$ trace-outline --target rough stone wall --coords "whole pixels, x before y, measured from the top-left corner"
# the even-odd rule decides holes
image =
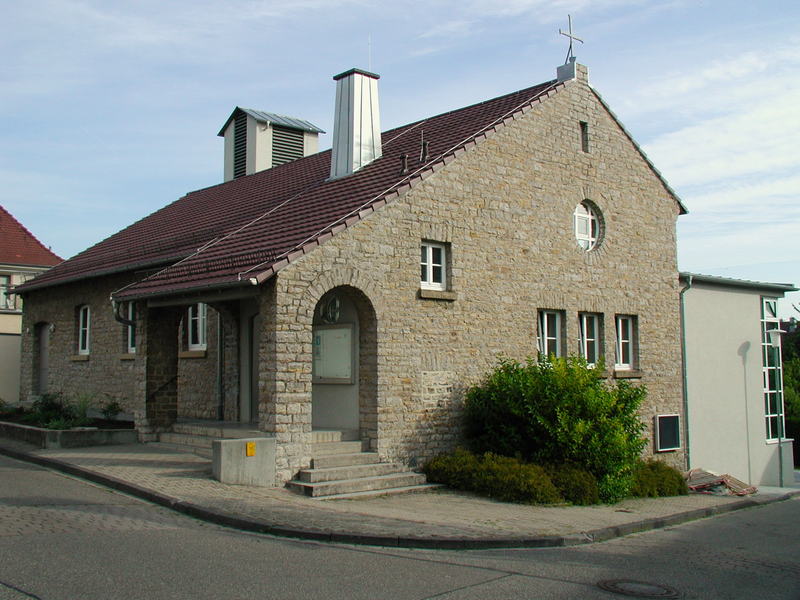
[[[603,315],[603,348],[609,365],[614,363],[616,315],[635,315],[638,327],[638,376],[633,381],[648,385],[648,398],[640,413],[651,440],[654,414],[682,413],[679,309],[675,226],[680,207],[583,80],[575,80],[564,89],[411,190],[407,194],[279,272],[274,289],[275,320],[268,326],[276,345],[276,364],[261,373],[272,392],[264,417],[278,420],[283,455],[278,478],[286,479],[310,461],[311,325],[315,302],[332,287],[346,284],[362,291],[373,304],[377,319],[377,375],[374,384],[378,431],[373,443],[383,460],[401,460],[413,465],[454,447],[462,437],[458,425],[465,389],[493,367],[499,354],[522,359],[537,353],[538,310],[564,310],[566,351],[579,354],[578,312],[594,312]],[[452,300],[420,299],[419,258],[422,239],[448,244]],[[587,253],[576,244],[573,228],[573,210],[588,198],[603,212],[602,242],[596,250]],[[580,122],[589,123],[590,152],[582,151]],[[676,465],[684,463],[682,451],[661,456]]]
[[[130,274],[104,277],[32,292],[26,296],[23,318],[21,381],[21,401],[38,398],[38,334],[36,324],[43,323],[55,325],[50,337],[50,355],[48,391],[71,397],[83,394],[95,394],[98,407],[113,398],[121,404],[124,412],[132,413],[137,419],[144,418],[144,406],[135,397],[145,378],[145,370],[136,362],[142,352],[139,346],[145,338],[146,309],[137,305],[137,354],[127,354],[125,338],[125,326],[115,320],[109,295],[138,279]],[[207,326],[207,350],[205,356],[179,359],[178,403],[180,416],[217,419],[217,312],[209,306]],[[78,306],[90,305],[90,355],[78,356]],[[238,414],[237,400],[227,399],[225,415]],[[229,386],[233,394],[238,394],[238,378],[228,376]],[[186,338],[181,331],[179,350],[186,350]],[[239,332],[229,328],[227,334],[232,340]]]
[[[186,325],[188,321],[188,308],[185,310],[179,335],[180,342],[178,374],[179,378],[178,393],[178,415],[187,418],[216,420],[218,415],[218,312],[208,305],[207,310],[206,337],[206,351],[188,352],[188,337]]]
[[[50,355],[48,391],[71,397],[81,394],[95,394],[100,404],[112,398],[120,402],[125,412],[135,412],[134,396],[137,379],[134,356],[128,355],[125,345],[125,326],[115,320],[109,297],[110,293],[132,282],[133,277],[120,275],[64,285],[52,290],[33,291],[26,295],[23,316],[22,358],[21,371],[21,400],[32,400],[38,397],[38,338],[36,325],[41,322],[53,325],[54,329],[50,335]],[[87,357],[78,357],[78,307],[86,304],[90,305],[90,353]]]

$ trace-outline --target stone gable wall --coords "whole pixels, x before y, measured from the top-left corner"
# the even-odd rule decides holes
[[[567,352],[578,354],[579,311],[602,313],[604,320],[604,352],[613,366],[616,314],[633,315],[637,317],[640,382],[648,386],[648,398],[640,413],[651,439],[653,416],[665,413],[682,413],[679,298],[676,247],[676,222],[679,206],[584,81],[576,81],[431,177],[402,197],[279,272],[274,292],[277,312],[270,332],[277,346],[277,368],[264,376],[271,404],[280,415],[280,436],[288,442],[278,476],[286,479],[310,461],[311,325],[314,307],[323,293],[338,285],[350,285],[362,291],[373,304],[377,319],[377,380],[374,384],[378,434],[361,431],[385,460],[401,460],[413,465],[456,446],[462,438],[459,423],[465,390],[493,367],[499,354],[521,359],[537,354],[538,310],[551,309],[565,311]],[[420,241],[425,240],[448,243],[452,300],[419,299]],[[587,198],[603,211],[603,243],[590,253],[577,246],[573,231],[573,210]],[[582,152],[580,121],[589,123],[590,153]],[[683,465],[682,451],[661,456],[675,465]]]

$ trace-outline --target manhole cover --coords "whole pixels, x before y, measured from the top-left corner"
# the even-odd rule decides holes
[[[669,587],[657,584],[625,580],[608,580],[598,582],[598,586],[603,589],[611,592],[627,596],[642,598],[677,599],[681,597],[680,592]]]

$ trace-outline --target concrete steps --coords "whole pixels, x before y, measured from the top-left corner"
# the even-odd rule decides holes
[[[311,468],[302,471],[286,486],[294,491],[313,498],[340,498],[400,492],[421,491],[435,486],[426,485],[425,475],[408,471],[404,465],[397,463],[381,463],[377,453],[368,451],[367,443],[360,440],[358,431],[314,430],[312,434],[312,451]],[[171,432],[160,433],[154,445],[213,459],[212,447],[214,439],[240,439],[264,436],[253,423],[201,422],[176,422]]]
[[[424,475],[408,471],[404,465],[397,463],[381,463],[377,453],[367,451],[366,443],[357,439],[357,432],[314,431],[311,468],[300,471],[294,480],[290,481],[286,486],[293,491],[314,498],[334,498],[355,497],[380,493],[391,493],[415,491],[426,483]]]
[[[304,495],[316,498],[329,497],[336,495],[341,497],[364,492],[389,492],[396,491],[401,488],[406,488],[426,484],[425,475],[411,472],[405,472],[369,477],[362,477],[333,481],[326,481],[314,483],[309,483],[296,479],[289,482],[288,487],[293,490]]]

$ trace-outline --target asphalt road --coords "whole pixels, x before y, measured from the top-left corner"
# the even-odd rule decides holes
[[[416,599],[625,598],[599,587],[598,582],[612,580],[637,581],[666,588],[619,584],[622,588],[649,591],[668,588],[681,593],[683,598],[714,599],[800,599],[800,500],[792,500],[598,544],[573,548],[455,552],[384,549],[296,541],[246,533],[206,524],[155,505],[22,462],[0,456],[0,600],[38,598],[42,600],[103,599],[326,599],[347,598]]]

